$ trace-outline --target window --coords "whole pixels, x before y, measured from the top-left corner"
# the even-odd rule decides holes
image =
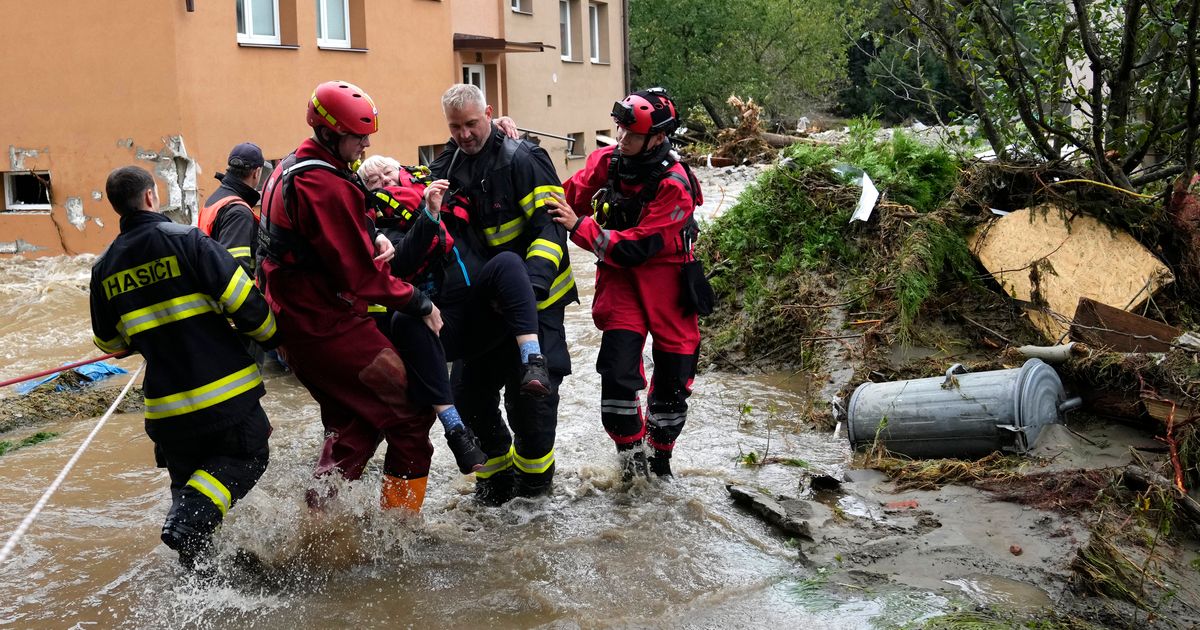
[[[570,139],[567,144],[567,158],[582,158],[587,156],[583,153],[585,140],[583,131],[569,134]]]
[[[437,157],[445,147],[444,143],[434,145],[425,145],[418,147],[418,158],[419,164],[429,166]]]
[[[279,45],[281,42],[279,26],[279,13],[278,0],[236,0],[237,22],[238,33],[237,40],[242,43]]]
[[[316,4],[317,24],[317,42],[319,47],[344,48],[351,48],[351,42],[349,12],[349,0],[315,0]]]
[[[589,16],[589,26],[590,60],[594,63],[609,63],[608,39],[608,4],[593,2],[588,4]]]
[[[572,33],[570,0],[560,0],[559,4],[560,12],[560,28],[561,50],[561,58],[565,60],[569,60],[573,59]]]
[[[530,14],[532,13],[532,0],[511,0],[511,9],[513,12]]]
[[[3,179],[5,211],[51,211],[51,178],[49,173],[45,171],[23,171],[21,172],[5,172]]]
[[[485,66],[482,64],[467,64],[462,66],[462,83],[477,86],[486,97],[487,93],[485,76]]]
[[[595,131],[596,144],[596,148],[602,148],[606,146],[610,146],[616,144],[615,138],[612,135],[611,129],[601,129]]]

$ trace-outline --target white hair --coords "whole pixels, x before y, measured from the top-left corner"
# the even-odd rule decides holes
[[[370,175],[379,175],[389,166],[399,169],[401,165],[398,161],[390,157],[377,155],[373,155],[366,158],[357,169],[357,173],[361,179],[365,182],[370,179]]]
[[[459,83],[452,86],[443,94],[441,101],[443,112],[456,111],[462,111],[474,105],[484,110],[487,106],[486,99],[482,91],[475,85]]]

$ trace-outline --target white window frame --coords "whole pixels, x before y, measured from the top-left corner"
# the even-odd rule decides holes
[[[52,203],[40,204],[29,204],[16,202],[13,198],[13,193],[14,187],[12,180],[14,176],[34,176],[41,175],[50,176],[49,171],[16,171],[3,173],[3,181],[5,194],[4,203],[4,210],[8,212],[47,211],[52,210]],[[53,196],[52,186],[47,195]]]
[[[279,0],[272,0],[273,4],[274,30],[274,36],[261,35],[238,31],[237,36],[238,43],[256,44],[281,45],[280,28]],[[253,0],[236,0],[242,5],[245,26],[248,32],[253,29]]]
[[[594,2],[589,2],[588,6],[589,18],[590,61],[594,63],[600,63],[601,61],[600,22],[600,6]]]
[[[573,61],[572,21],[571,12],[571,0],[559,0],[560,26],[560,36],[562,49],[561,54],[561,59],[567,61]]]
[[[463,64],[462,69],[465,75],[463,82],[469,84],[476,85],[486,97],[487,93],[486,76],[486,66],[483,64]],[[470,80],[471,76],[476,74],[479,76],[479,83],[477,84]]]
[[[510,5],[512,12],[524,14],[532,14],[531,0],[511,0]]]
[[[351,34],[349,6],[349,0],[317,0],[317,26],[318,30],[317,43],[319,47],[330,48],[351,48]],[[329,2],[341,2],[342,8],[346,39],[332,39],[325,36],[328,31],[328,25],[326,21]]]

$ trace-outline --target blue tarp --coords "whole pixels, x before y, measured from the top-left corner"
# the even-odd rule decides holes
[[[101,361],[77,367],[72,370],[82,376],[89,382],[100,381],[115,375],[126,374],[126,370],[106,362]],[[62,372],[58,372],[40,379],[15,385],[18,394],[25,394],[39,386],[57,379]],[[65,383],[58,383],[55,387],[55,391],[66,391],[79,388],[78,386]]]

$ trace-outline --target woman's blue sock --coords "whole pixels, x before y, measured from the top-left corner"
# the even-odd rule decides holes
[[[437,413],[439,419],[442,423],[444,428],[447,433],[464,426],[461,418],[455,406],[450,406],[449,408]]]
[[[527,364],[529,360],[529,356],[533,354],[539,354],[541,353],[539,341],[535,339],[533,340],[524,342],[520,344],[521,361],[523,364]]]

